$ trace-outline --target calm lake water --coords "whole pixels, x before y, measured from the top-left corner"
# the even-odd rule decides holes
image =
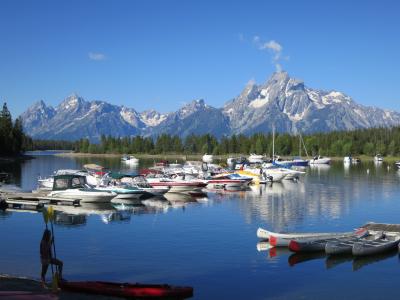
[[[295,255],[284,249],[274,249],[267,251],[258,251],[256,231],[259,226],[275,231],[349,231],[369,221],[400,223],[400,173],[393,164],[376,165],[366,162],[346,168],[338,162],[332,165],[309,168],[299,182],[286,182],[255,186],[244,192],[207,193],[207,197],[197,201],[177,202],[150,201],[150,205],[119,211],[111,207],[91,207],[71,208],[57,212],[57,223],[55,227],[57,254],[64,262],[64,276],[70,280],[105,280],[172,284],[193,286],[196,299],[378,299],[398,296],[397,283],[400,272],[400,263],[398,253],[394,252],[365,259],[353,259],[349,257],[331,259],[319,254],[311,256]],[[0,273],[40,278],[39,244],[44,227],[42,215],[34,212],[0,212]],[[26,191],[35,188],[38,175],[45,176],[52,174],[54,170],[66,168],[79,168],[86,163],[98,163],[116,171],[122,168],[119,158],[113,159],[85,158],[68,158],[49,155],[39,155],[35,159],[12,165],[0,165],[0,170],[12,170],[17,185]]]

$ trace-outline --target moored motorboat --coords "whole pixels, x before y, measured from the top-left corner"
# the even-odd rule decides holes
[[[374,157],[374,162],[379,163],[379,162],[383,162],[384,159],[382,155],[380,154],[376,154]]]
[[[318,156],[320,155],[316,156],[312,159],[311,159],[309,163],[312,164],[330,164],[331,160],[332,159],[328,157]]]
[[[169,187],[152,187],[143,175],[133,174],[129,174],[110,172],[103,177],[102,182],[103,185],[120,185],[130,188],[130,187],[139,189],[151,194],[155,196],[159,196],[164,194],[169,191]]]
[[[343,163],[346,164],[351,164],[352,162],[352,157],[350,156],[345,156],[343,160]]]
[[[212,163],[213,161],[213,155],[209,154],[208,155],[207,153],[202,156],[202,161],[206,163]]]
[[[127,200],[132,199],[145,199],[153,196],[152,194],[140,189],[136,188],[137,187],[121,186],[109,186],[101,187],[103,186],[99,186],[95,189],[101,191],[109,191],[113,192],[117,194],[112,200],[123,199]]]
[[[262,155],[258,155],[253,153],[252,152],[248,158],[248,161],[251,163],[259,163],[259,164],[263,163],[264,159],[264,156]]]
[[[169,188],[169,192],[187,192],[195,190],[198,190],[205,187],[208,184],[204,182],[199,180],[193,180],[189,181],[183,180],[174,180],[166,178],[147,178],[147,179],[149,183],[152,187],[160,188],[159,187],[165,188]]]
[[[381,253],[395,249],[398,245],[400,241],[400,234],[391,234],[385,233],[383,237],[380,239],[372,241],[361,241],[354,244],[352,250],[352,254],[355,256],[361,256],[372,255]]]
[[[102,191],[91,188],[86,184],[86,177],[80,175],[69,174],[65,175],[60,175],[54,176],[53,185],[52,191],[47,196],[71,199],[80,199],[80,203],[106,203],[111,201],[117,194],[113,192],[109,191]]]
[[[141,299],[185,299],[193,296],[193,288],[189,287],[176,287],[164,284],[156,285],[158,284],[143,284],[137,283],[133,284],[127,283],[120,283],[96,281],[85,281],[77,282],[61,281],[59,285],[62,290],[85,293],[104,295],[118,297]]]
[[[139,163],[139,159],[132,155],[124,155],[121,159],[122,162],[130,165],[138,165]]]
[[[207,180],[207,188],[212,189],[228,189],[232,188],[241,189],[246,188],[252,180],[253,179],[252,177],[242,176],[238,174],[230,173],[226,174],[221,174],[214,176],[211,178]]]

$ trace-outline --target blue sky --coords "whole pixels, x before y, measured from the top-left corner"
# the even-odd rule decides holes
[[[209,1],[171,1],[167,0],[119,1],[35,1],[1,0],[0,5],[0,102],[7,101],[13,116],[21,113],[38,99],[55,106],[74,91],[88,100],[101,100],[142,110],[153,108],[162,112],[172,111],[193,99],[204,98],[207,104],[219,107],[240,93],[247,82],[252,79],[262,84],[274,71],[277,63],[292,76],[304,80],[309,87],[345,92],[361,104],[400,110],[399,77],[400,63],[400,5],[398,1]]]

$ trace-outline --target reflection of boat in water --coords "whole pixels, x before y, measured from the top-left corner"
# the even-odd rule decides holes
[[[269,242],[258,242],[256,246],[258,251],[260,252],[264,251],[268,251],[268,256],[267,256],[269,259],[274,258],[281,256],[290,254],[292,253],[288,248],[282,247],[276,247],[272,246]]]
[[[171,202],[196,202],[196,201],[190,194],[184,193],[173,192],[169,192],[165,194],[164,193],[164,198]]]
[[[80,199],[80,203],[108,203],[118,194],[108,191],[102,191],[91,188],[88,187],[85,176],[74,174],[68,174],[64,175],[58,175],[54,176],[53,185],[53,190],[47,195],[49,196],[59,198]]]
[[[170,204],[167,200],[163,200],[159,198],[151,198],[149,199],[141,201],[143,202],[141,203],[147,207],[153,208],[157,211],[160,211],[165,212],[170,208]]]
[[[323,252],[313,252],[311,253],[297,253],[293,254],[288,258],[288,262],[290,266],[293,266],[297,264],[312,260],[319,259],[326,257],[326,254]]]
[[[263,251],[267,251],[275,247],[269,244],[271,243],[267,242],[261,241],[263,242],[258,242],[256,246],[257,250],[257,251],[261,252]]]
[[[73,214],[63,213],[59,211],[55,211],[55,219],[54,223],[58,225],[65,226],[78,226],[85,225],[87,220],[86,219],[86,215],[84,214],[77,214],[79,215]]]
[[[353,270],[353,271],[357,271],[361,269],[363,267],[367,265],[371,264],[387,259],[391,257],[397,256],[398,252],[397,248],[388,252],[375,255],[369,256],[358,257],[354,258],[352,266]]]
[[[82,205],[80,206],[68,206],[56,205],[52,206],[53,208],[56,212],[64,213],[72,215],[100,215],[105,214],[112,213],[116,211],[114,207],[109,203],[82,203]]]
[[[330,164],[310,164],[310,169],[314,171],[323,172],[328,172],[330,170],[331,166]]]
[[[341,264],[352,261],[354,257],[350,254],[346,254],[348,255],[330,255],[326,258],[325,263],[326,269],[330,269],[335,267]]]

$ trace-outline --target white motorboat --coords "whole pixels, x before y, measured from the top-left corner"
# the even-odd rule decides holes
[[[252,180],[253,179],[252,177],[244,176],[235,173],[231,173],[229,174],[221,174],[214,176],[210,179],[207,182],[207,188],[212,189],[230,189],[234,188],[241,189],[247,188],[247,187]]]
[[[316,156],[312,159],[311,159],[309,163],[312,164],[330,164],[331,160],[331,158],[327,157],[320,156]]]
[[[279,182],[283,180],[288,174],[287,172],[284,172],[280,169],[282,168],[263,168],[262,174],[262,178],[268,181],[275,182]]]
[[[374,161],[377,162],[383,162],[384,159],[382,155],[380,154],[376,154],[374,158]]]
[[[117,194],[113,201],[119,199],[123,199],[127,200],[134,199],[144,199],[149,198],[153,196],[154,195],[138,188],[125,185],[114,186],[110,185],[111,186],[98,186],[97,185],[96,190],[103,191],[109,191],[113,192]]]
[[[101,185],[106,186],[121,186],[124,188],[133,189],[137,189],[144,192],[149,193],[155,196],[159,196],[164,194],[169,191],[169,187],[152,187],[147,181],[144,176],[140,175],[135,175],[119,173],[108,173],[102,178]]]
[[[139,159],[132,155],[124,155],[121,159],[122,162],[130,165],[135,165],[139,164]]]
[[[352,157],[350,156],[345,156],[343,160],[343,163],[346,164],[351,164],[352,162]]]
[[[264,159],[264,156],[262,155],[258,155],[253,153],[248,157],[248,161],[251,163],[261,163],[259,164],[263,163]]]
[[[203,155],[202,160],[203,162],[208,163],[212,163],[213,161],[213,155],[207,154],[207,153]]]
[[[113,192],[109,191],[101,191],[96,189],[90,188],[86,181],[86,177],[81,175],[71,174],[64,175],[58,175],[54,176],[53,185],[52,191],[47,196],[55,197],[73,199],[80,199],[80,203],[106,203],[111,201],[117,194]]]

